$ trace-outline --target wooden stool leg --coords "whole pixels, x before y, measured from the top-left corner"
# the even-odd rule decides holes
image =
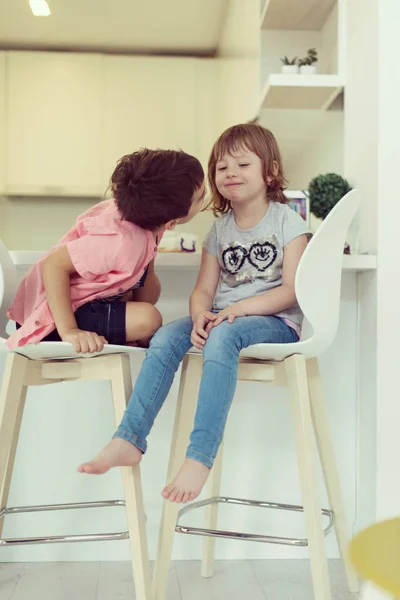
[[[140,470],[140,465],[133,467],[121,467],[122,480],[126,509],[134,581],[136,593],[136,600],[148,600],[152,599],[150,568],[148,554],[144,506]],[[125,355],[116,355],[110,379],[111,383],[114,408],[117,426],[121,420],[132,391],[131,375],[129,357]]]
[[[350,540],[344,505],[341,493],[339,476],[333,449],[324,396],[318,362],[315,358],[307,361],[307,369],[312,415],[315,433],[327,491],[331,509],[334,514],[334,524],[337,541],[345,572],[349,590],[356,593],[359,589],[358,580],[348,558],[348,551]]]
[[[19,434],[26,397],[27,392],[27,388],[24,384],[25,382],[28,359],[16,353],[9,353],[7,356],[0,396],[0,509],[6,508],[7,504]],[[4,523],[4,518],[0,520],[0,537],[1,539]]]
[[[169,482],[177,472],[184,459],[193,422],[201,376],[202,360],[201,355],[187,355],[182,364],[182,370],[170,453],[167,480]],[[153,588],[154,600],[165,600],[176,524],[179,504],[164,499],[158,542],[158,547],[153,578]]]
[[[217,456],[210,474],[207,487],[207,497],[216,497],[220,495],[221,480],[222,472],[223,448],[223,443],[222,441]],[[214,537],[205,537],[203,543],[203,547],[202,568],[201,573],[203,578],[209,578],[213,576],[216,538]],[[217,526],[219,503],[214,503],[206,507],[205,528],[211,530],[215,530]]]
[[[318,491],[318,479],[317,464],[314,449],[314,437],[311,414],[305,358],[300,355],[293,355],[285,360],[285,367],[290,396],[299,472],[306,524],[313,584],[315,600],[331,600],[331,595],[327,560],[325,549],[321,509]]]

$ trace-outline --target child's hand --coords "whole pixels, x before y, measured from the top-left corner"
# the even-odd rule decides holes
[[[243,309],[240,302],[237,302],[219,312],[217,316],[212,325],[214,327],[218,326],[223,320],[228,320],[228,323],[233,323],[235,318],[240,317],[247,316]]]
[[[191,342],[197,349],[201,350],[204,346],[208,337],[208,333],[212,327],[212,322],[216,319],[216,315],[209,311],[203,311],[197,315],[193,321],[193,329],[191,335]]]
[[[66,333],[61,336],[62,341],[69,342],[73,345],[75,352],[90,353],[98,352],[102,351],[104,345],[108,343],[106,339],[102,336],[99,336],[97,333],[83,330],[77,328],[66,332]]]

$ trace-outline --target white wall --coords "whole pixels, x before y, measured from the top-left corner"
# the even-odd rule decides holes
[[[362,192],[362,203],[360,213],[361,235],[361,250],[377,251],[376,221],[378,205],[378,154],[379,146],[378,99],[378,62],[379,52],[378,29],[378,0],[354,0],[346,3],[346,22],[347,30],[345,54],[346,84],[345,100],[344,173]],[[360,329],[358,378],[359,382],[358,451],[358,485],[362,492],[359,496],[357,510],[357,528],[362,528],[374,519],[376,512],[376,474],[377,454],[376,429],[378,405],[377,392],[377,283],[376,274],[366,274],[359,280],[359,292],[360,302],[359,315]],[[378,273],[380,270],[380,257],[378,257]]]
[[[338,5],[336,2],[321,31],[321,44],[320,51],[321,63],[323,66],[323,72],[330,74],[338,73]]]
[[[354,0],[347,3],[347,25],[348,31],[346,49],[345,135],[345,145],[344,168],[345,174],[363,191],[363,202],[361,210],[362,234],[362,245],[365,250],[376,251],[376,230],[378,177],[377,172],[379,128],[377,113],[379,88],[378,81],[378,2],[374,0]],[[384,3],[391,5],[390,1]]]
[[[295,159],[285,165],[290,188],[295,189],[307,189],[309,183],[312,178],[320,174],[331,172],[342,174],[344,169],[343,160],[344,124],[343,112],[339,111],[331,111],[321,114],[320,128],[316,135],[312,137]],[[298,111],[299,120],[301,120],[301,111]]]
[[[398,387],[398,341],[400,334],[400,326],[397,314],[397,304],[394,300],[393,290],[397,288],[397,275],[400,262],[400,249],[398,241],[398,198],[392,187],[400,164],[400,147],[399,143],[400,125],[398,102],[400,91],[400,71],[397,67],[396,63],[400,48],[398,25],[400,21],[400,4],[394,0],[378,3],[379,42],[378,83],[379,94],[378,123],[379,138],[378,147],[377,241],[379,255],[378,292],[377,383],[378,387],[377,404],[377,472],[376,491],[377,513],[378,518],[398,517],[400,502],[400,479],[398,475],[398,458],[400,454],[400,438],[397,425],[400,421],[400,405],[397,394],[392,394]]]
[[[293,124],[291,129],[289,125],[287,136],[293,135],[293,139],[281,138],[282,128],[278,126],[278,133],[272,129],[276,135],[281,148],[284,168],[288,183],[288,189],[296,189],[307,190],[310,182],[313,178],[321,174],[332,173],[343,174],[343,138],[344,134],[343,117],[343,112],[339,111],[324,112],[320,111],[302,111],[291,111],[288,120]],[[312,231],[316,230],[321,220],[310,214],[310,226]],[[268,120],[268,115],[264,113],[261,123],[266,126],[269,120],[274,125],[273,119]]]
[[[229,0],[227,11],[227,17],[221,33],[218,52],[220,67],[220,81],[219,92],[221,100],[220,124],[221,132],[227,127],[253,119],[256,115],[256,110],[259,93],[259,78],[258,74],[260,49],[259,25],[260,21],[260,0]]]

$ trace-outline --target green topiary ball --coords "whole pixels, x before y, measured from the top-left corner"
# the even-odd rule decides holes
[[[352,189],[347,180],[340,176],[334,173],[329,173],[324,175],[320,175],[311,180],[309,186],[310,210],[316,217],[324,219],[341,198]]]

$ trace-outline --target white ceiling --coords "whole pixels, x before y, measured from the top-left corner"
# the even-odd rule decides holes
[[[218,46],[218,40],[224,19],[228,0],[47,0],[52,12],[50,17],[33,17],[27,0],[0,0],[0,47],[8,48],[65,49],[136,53],[140,52],[153,53],[213,54]]]

